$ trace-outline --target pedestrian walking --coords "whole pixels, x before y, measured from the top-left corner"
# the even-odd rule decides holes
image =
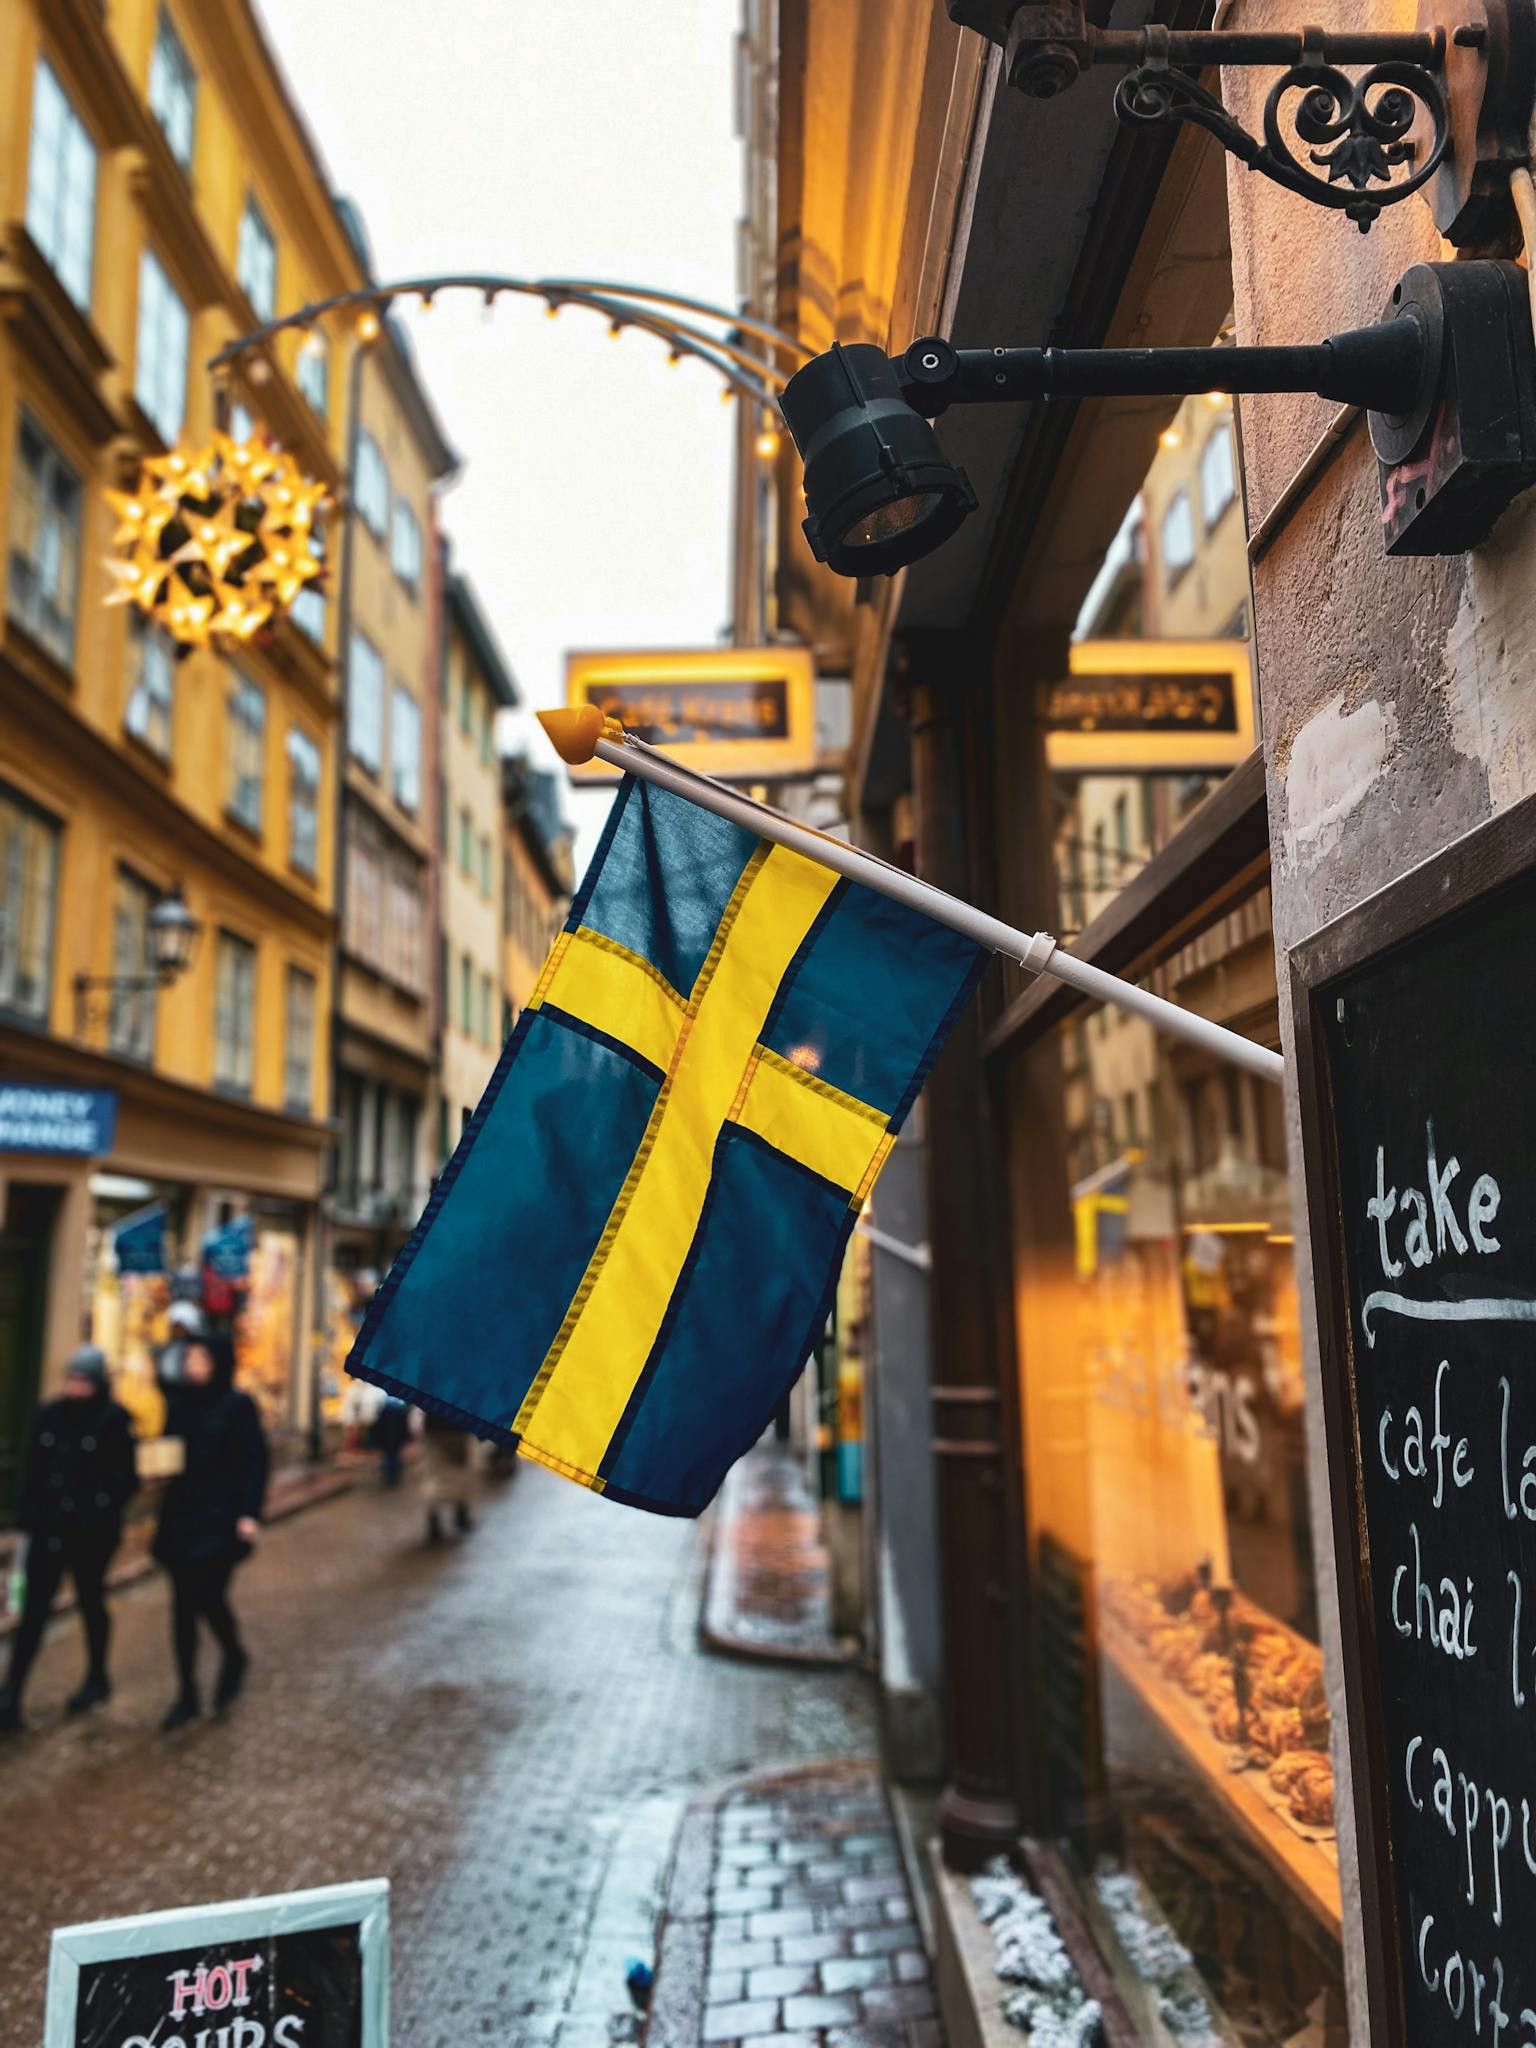
[[[227,1598],[232,1574],[258,1541],[268,1470],[267,1444],[254,1401],[234,1387],[235,1358],[231,1339],[218,1333],[187,1341],[181,1358],[181,1379],[167,1390],[167,1434],[182,1440],[184,1465],[165,1493],[153,1552],[171,1578],[173,1593],[173,1644],[180,1689],[162,1724],[167,1733],[196,1718],[202,1710],[197,1675],[199,1623],[207,1625],[223,1656],[213,1700],[218,1709],[231,1704],[241,1691],[250,1663]]]
[[[13,1642],[7,1682],[0,1690],[0,1735],[21,1729],[23,1692],[64,1575],[72,1578],[87,1645],[87,1671],[83,1682],[67,1703],[67,1712],[80,1713],[110,1697],[108,1662],[110,1626],[105,1597],[105,1574],[120,1541],[123,1513],[137,1486],[132,1427],[128,1412],[110,1398],[106,1357],[97,1346],[79,1348],[66,1363],[62,1396],[39,1409],[23,1467],[18,1523],[27,1538],[26,1587],[21,1620]]]
[[[382,1485],[388,1490],[399,1486],[402,1475],[403,1453],[411,1433],[411,1411],[408,1404],[394,1396],[389,1396],[377,1413],[371,1427],[372,1441],[380,1453]]]
[[[474,1528],[471,1510],[475,1474],[474,1441],[467,1433],[429,1410],[424,1415],[421,1482],[428,1544],[436,1544],[444,1541],[443,1510],[452,1508],[454,1527],[462,1534]]]

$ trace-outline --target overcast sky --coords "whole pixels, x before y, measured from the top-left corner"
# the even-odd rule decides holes
[[[742,181],[731,99],[736,0],[450,0],[259,0],[260,13],[336,185],[364,214],[380,279],[460,268],[653,284],[728,305],[735,302],[734,241]],[[704,365],[669,366],[661,342],[632,331],[615,341],[599,316],[571,308],[552,321],[537,300],[503,299],[491,316],[468,295],[441,298],[429,314],[405,312],[427,386],[466,468],[442,501],[457,566],[471,575],[526,697],[537,707],[561,701],[567,647],[713,644],[727,620],[731,407]],[[590,849],[607,799],[566,795],[567,811],[581,823],[580,857]],[[553,762],[540,733],[529,749]]]

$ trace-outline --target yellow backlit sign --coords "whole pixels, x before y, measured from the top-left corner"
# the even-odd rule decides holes
[[[765,781],[812,772],[816,763],[813,657],[807,648],[771,647],[571,654],[567,656],[566,703],[573,707],[593,702],[640,738],[697,771],[740,781]],[[615,780],[615,772],[600,761],[570,770],[573,781]]]
[[[1210,773],[1233,769],[1255,745],[1250,646],[1246,641],[1091,640],[1072,643],[1069,676],[1046,687],[1047,759],[1052,770],[1074,773]]]

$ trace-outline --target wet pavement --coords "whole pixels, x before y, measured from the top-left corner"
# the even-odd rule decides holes
[[[716,1505],[718,1527],[711,1553],[704,1622],[710,1645],[732,1654],[819,1663],[846,1662],[854,1648],[833,1635],[830,1560],[821,1535],[819,1503],[806,1477],[803,1461],[786,1447],[766,1442],[729,1472]]]
[[[875,1745],[867,1683],[854,1672],[797,1670],[713,1657],[697,1641],[704,1557],[697,1526],[620,1509],[527,1465],[485,1501],[480,1528],[464,1542],[427,1551],[411,1495],[361,1490],[268,1531],[259,1556],[237,1576],[235,1596],[254,1661],[249,1693],[229,1715],[167,1739],[155,1731],[171,1692],[164,1590],[152,1581],[116,1599],[115,1700],[78,1724],[60,1718],[80,1665],[75,1618],[55,1626],[27,1699],[33,1732],[0,1748],[0,2048],[34,2048],[41,2033],[48,1932],[70,1922],[383,1874],[394,1884],[393,2034],[411,2048],[458,2048],[479,2038],[506,2048],[601,2048],[636,2031],[623,1983],[626,1960],[649,1955],[671,1841],[688,1798],[733,1774],[800,1760],[870,1756]]]

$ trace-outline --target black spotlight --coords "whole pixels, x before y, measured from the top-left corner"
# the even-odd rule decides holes
[[[780,398],[783,414],[804,463],[807,515],[803,527],[815,556],[839,574],[851,577],[889,574],[931,552],[949,538],[978,503],[966,475],[946,460],[930,421],[911,406],[891,359],[875,345],[836,345],[794,374]]]

